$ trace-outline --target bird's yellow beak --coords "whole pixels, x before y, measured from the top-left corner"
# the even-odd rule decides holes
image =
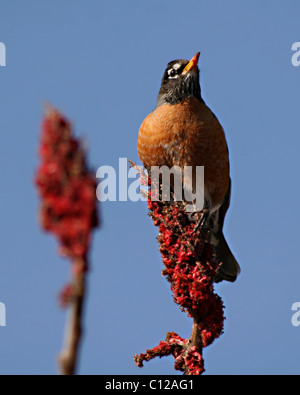
[[[198,52],[189,62],[182,72],[182,76],[183,75],[187,74],[190,70],[195,69],[195,71],[197,67],[200,54],[200,52]]]

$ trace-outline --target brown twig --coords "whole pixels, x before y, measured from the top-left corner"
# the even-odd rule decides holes
[[[73,272],[73,281],[72,285],[73,289],[73,294],[70,302],[68,319],[66,327],[65,339],[63,349],[59,357],[59,370],[61,375],[72,375],[76,374],[76,370],[79,351],[83,330],[82,326],[84,305],[86,290],[86,271],[80,271],[78,272]]]

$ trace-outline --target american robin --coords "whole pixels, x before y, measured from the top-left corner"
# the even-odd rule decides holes
[[[171,168],[178,165],[182,170],[186,166],[204,166],[204,184],[205,206],[209,214],[205,222],[211,232],[212,240],[216,247],[216,252],[219,262],[222,262],[214,282],[224,281],[235,281],[240,271],[239,265],[232,253],[223,235],[223,227],[224,219],[230,203],[231,183],[229,171],[229,164],[228,149],[223,128],[217,118],[205,103],[201,95],[198,62],[200,53],[197,53],[190,61],[182,59],[171,61],[164,72],[155,109],[144,120],[139,130],[137,146],[139,157],[149,172],[152,166],[167,166]]]

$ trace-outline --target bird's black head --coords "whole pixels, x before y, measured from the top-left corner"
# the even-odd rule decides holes
[[[165,103],[173,104],[178,103],[191,96],[201,101],[202,101],[199,79],[199,74],[198,61],[200,53],[198,53],[190,60],[180,59],[169,62],[163,76],[160,89],[157,100],[156,108]]]

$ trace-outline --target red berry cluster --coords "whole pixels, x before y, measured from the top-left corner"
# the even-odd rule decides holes
[[[187,312],[189,316],[194,318],[199,321],[198,326],[202,334],[202,346],[204,347],[208,345],[222,333],[224,317],[223,312],[223,304],[221,299],[214,291],[213,281],[219,267],[219,263],[216,259],[213,247],[209,242],[209,231],[204,227],[197,228],[197,221],[191,221],[184,209],[183,205],[179,203],[169,204],[158,202],[153,202],[149,198],[148,205],[150,210],[150,214],[154,222],[159,228],[158,241],[160,245],[160,250],[165,267],[163,274],[171,284],[174,300],[182,310]],[[206,318],[200,320],[199,317]]]
[[[153,221],[154,225],[159,227],[158,241],[160,246],[160,250],[165,268],[162,273],[170,283],[173,294],[174,300],[194,321],[191,339],[185,340],[173,333],[167,335],[166,341],[161,343],[152,350],[147,350],[147,354],[136,355],[135,360],[138,366],[142,366],[142,361],[147,361],[157,356],[173,355],[175,359],[175,369],[191,374],[197,375],[204,372],[204,362],[202,356],[202,348],[207,346],[222,334],[224,321],[223,303],[220,297],[214,293],[213,282],[220,264],[216,259],[213,247],[210,243],[210,234],[205,226],[199,226],[198,221],[201,217],[201,213],[194,215],[194,220],[184,211],[184,204],[180,202],[171,203],[151,200],[151,193],[149,192],[148,202],[149,214]]]
[[[158,346],[148,350],[144,353],[140,355],[135,355],[134,359],[136,363],[139,367],[142,367],[144,361],[148,361],[158,356],[160,357],[172,355],[175,359],[175,367],[177,370],[181,370],[180,368],[182,364],[182,349],[187,344],[187,340],[182,338],[174,332],[168,332],[165,341],[161,341]]]
[[[36,182],[41,198],[41,205],[40,216],[42,225],[45,230],[54,233],[59,241],[61,254],[68,257],[74,262],[82,261],[86,264],[80,270],[86,270],[87,254],[89,248],[92,230],[98,225],[96,190],[96,180],[94,175],[87,165],[84,151],[78,140],[73,137],[70,123],[64,116],[54,109],[48,109],[43,121],[40,147],[39,151],[41,162],[36,175]]]

